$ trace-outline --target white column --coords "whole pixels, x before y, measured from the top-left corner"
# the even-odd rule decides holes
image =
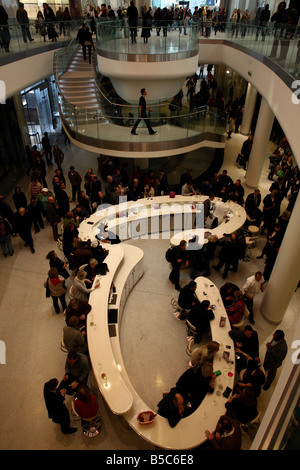
[[[246,177],[246,184],[251,187],[256,187],[258,186],[262,171],[266,156],[271,132],[274,119],[274,115],[266,100],[262,98],[254,136],[252,150],[250,155]]]
[[[241,123],[240,133],[244,135],[249,135],[251,129],[251,125],[257,97],[257,91],[249,82],[248,84],[247,91],[244,109],[243,114],[242,125]]]
[[[273,323],[279,323],[282,319],[287,309],[300,279],[300,264],[299,260],[300,246],[299,228],[300,224],[300,199],[298,195],[288,226],[269,280],[266,286],[261,305],[261,312],[266,319]]]

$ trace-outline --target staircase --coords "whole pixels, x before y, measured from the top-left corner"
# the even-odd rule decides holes
[[[59,79],[59,86],[66,100],[72,104],[84,108],[94,110],[100,110],[101,106],[98,97],[97,87],[95,81],[93,64],[89,64],[89,61],[83,59],[82,49],[80,45],[75,52],[72,60],[65,73],[62,74]]]

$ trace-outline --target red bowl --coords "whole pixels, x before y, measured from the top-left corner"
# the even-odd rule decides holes
[[[144,411],[140,413],[139,414],[137,417],[138,422],[143,425],[152,424],[156,416],[156,414],[152,411]]]

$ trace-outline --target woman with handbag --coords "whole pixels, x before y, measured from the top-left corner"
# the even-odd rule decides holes
[[[60,301],[63,311],[67,308],[65,298],[65,294],[67,290],[65,283],[65,279],[61,276],[59,274],[56,268],[51,268],[48,272],[48,278],[44,283],[46,290],[46,297],[52,297],[53,304],[56,314],[60,314],[60,307],[59,309],[58,298]]]

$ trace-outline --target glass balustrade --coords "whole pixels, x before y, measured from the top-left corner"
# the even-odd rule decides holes
[[[90,138],[105,141],[120,142],[131,141],[135,142],[172,141],[179,141],[185,139],[199,139],[200,134],[207,132],[222,135],[226,132],[228,115],[217,110],[215,102],[210,106],[200,108],[188,107],[189,103],[183,109],[172,106],[170,102],[157,103],[151,106],[153,111],[148,118],[151,122],[151,126],[157,131],[155,137],[149,135],[144,120],[139,124],[137,137],[130,135],[131,128],[138,117],[138,106],[126,104],[122,99],[112,98],[96,76],[98,90],[99,110],[81,108],[66,101],[64,97],[60,94],[60,105],[61,111],[69,128],[86,139]],[[197,49],[199,37],[221,38],[227,41],[233,42],[271,58],[297,78],[299,70],[299,47],[300,41],[296,26],[293,30],[285,25],[275,25],[271,23],[257,25],[252,23],[242,24],[235,24],[230,21],[225,24],[218,25],[218,32],[213,24],[208,33],[202,23],[186,24],[186,35],[190,36],[185,43],[175,45],[174,37],[184,36],[184,25],[172,24],[168,26],[167,35],[161,37],[164,25],[157,26],[153,23],[151,41],[155,44],[146,46],[147,54],[163,54],[172,51],[177,53],[181,46],[185,51],[192,50],[196,39]],[[122,23],[117,21],[102,21],[97,23],[97,39],[98,51],[113,51],[118,54],[131,53],[132,49],[130,31],[126,20]],[[56,52],[56,60],[57,76],[61,75],[66,69],[78,45],[73,38],[63,52]],[[136,29],[141,33],[143,28],[140,23]],[[141,54],[146,52],[139,49],[134,53]],[[143,38],[139,37],[138,42],[142,42]]]
[[[218,112],[214,107],[203,107],[190,110],[185,109],[172,111],[169,110],[167,104],[156,108],[151,116],[146,118],[157,132],[155,137],[149,135],[144,119],[142,120],[137,130],[138,136],[131,135],[131,130],[137,117],[136,110],[127,106],[116,108],[114,114],[109,114],[105,111],[101,110],[93,110],[73,105],[60,96],[60,107],[66,123],[71,130],[79,135],[84,136],[85,142],[89,138],[105,141],[120,142],[149,142],[158,141],[171,142],[185,140],[190,138],[199,140],[200,134],[207,133],[222,135],[226,132],[227,122],[227,114],[223,112]]]
[[[72,33],[77,32],[78,29],[83,20],[73,20],[66,22],[51,22],[51,23],[29,20],[29,24],[22,25],[18,24],[0,25],[0,56],[4,57],[23,52],[39,48],[43,46],[48,46],[53,43],[58,42],[69,42]],[[54,30],[56,34],[52,34]]]
[[[130,26],[125,18],[123,22],[117,19],[113,21],[102,20],[97,23],[97,45],[99,53],[103,55],[112,57],[117,55],[119,58],[123,55],[128,55],[132,54],[137,55],[147,54],[149,60],[151,56],[155,56],[157,61],[163,55],[171,55],[176,54],[182,58],[198,52],[199,27],[199,23],[191,20],[187,21],[183,21],[178,24],[174,25],[169,22],[161,21],[157,25],[154,21],[151,26],[144,26],[141,19],[138,21],[138,25],[134,27]]]
[[[273,61],[279,65],[295,78],[300,78],[300,28],[295,25],[285,24],[279,24],[271,22],[256,24],[252,22],[244,23],[236,23],[230,20],[226,25],[224,39],[228,40],[257,52],[264,56],[268,57]]]

